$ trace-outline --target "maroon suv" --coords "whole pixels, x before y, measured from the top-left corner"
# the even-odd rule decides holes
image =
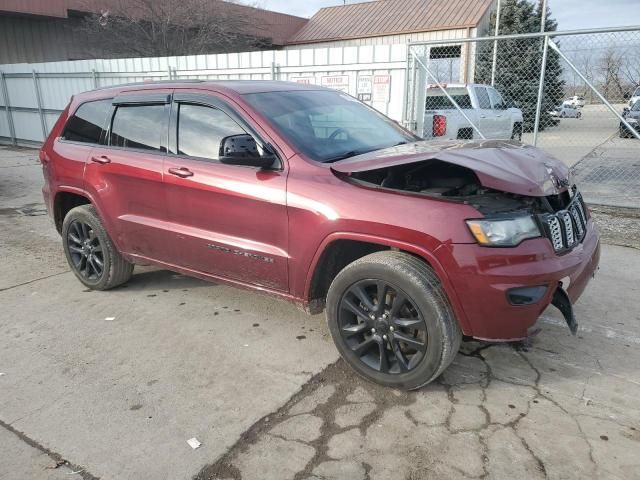
[[[552,303],[561,310],[574,333],[577,326],[571,309],[599,265],[599,237],[588,211],[565,166],[539,150],[513,141],[426,143],[347,94],[321,88],[281,82],[252,81],[204,82],[197,81],[130,85],[92,91],[74,97],[54,127],[40,154],[45,177],[44,198],[62,239],[66,257],[77,278],[90,289],[107,290],[128,281],[136,264],[152,264],[188,275],[262,291],[293,301],[312,314],[326,308],[329,327],[339,352],[359,374],[385,385],[413,389],[434,380],[453,360],[463,336],[502,341],[526,338],[542,311]]]

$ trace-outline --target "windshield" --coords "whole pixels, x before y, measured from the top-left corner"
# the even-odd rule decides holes
[[[640,87],[638,87],[635,91],[633,96],[640,96]]]
[[[387,118],[355,99],[341,92],[322,90],[293,91],[256,93],[243,95],[246,101],[274,124],[279,131],[294,143],[303,154],[318,162],[333,162],[364,153],[398,145],[417,141],[418,138],[404,130]]]
[[[640,99],[633,104],[631,111],[640,111]]]

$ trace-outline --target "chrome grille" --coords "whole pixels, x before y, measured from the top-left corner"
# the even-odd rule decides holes
[[[558,213],[558,215],[562,220],[564,224],[565,236],[566,242],[566,246],[569,247],[573,246],[575,242],[575,238],[572,218],[568,211],[563,211]]]
[[[560,252],[565,251],[574,247],[584,239],[587,229],[587,219],[586,212],[580,192],[576,193],[566,210],[557,211],[557,213],[544,216],[543,220],[546,225],[547,235],[551,242],[555,251]]]
[[[560,222],[556,216],[550,216],[547,220],[549,227],[550,231],[550,235],[553,246],[556,251],[564,249],[563,237]]]

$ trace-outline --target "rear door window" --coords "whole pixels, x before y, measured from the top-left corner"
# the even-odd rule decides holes
[[[491,104],[487,90],[485,87],[475,87],[475,91],[479,104],[479,108],[484,109],[492,109]]]
[[[177,141],[179,154],[194,157],[215,160],[219,159],[219,153],[222,140],[226,137],[247,134],[242,128],[224,112],[215,108],[206,106],[184,103],[180,103],[178,113],[178,132]]]
[[[107,118],[112,106],[112,99],[107,100],[93,101],[82,104],[68,121],[63,132],[62,138],[66,140],[84,143],[95,144],[99,143]]]
[[[154,151],[166,151],[167,124],[168,114],[165,105],[155,104],[153,105],[123,105],[117,107],[111,126],[110,141],[111,146]]]

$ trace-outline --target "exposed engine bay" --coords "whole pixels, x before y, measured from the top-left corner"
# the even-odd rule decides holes
[[[507,215],[512,213],[526,211],[532,213],[553,213],[566,207],[571,200],[568,190],[555,196],[541,197],[531,197],[495,190],[482,186],[474,170],[435,159],[353,173],[349,177],[350,181],[366,186],[368,184],[386,189],[402,191],[469,204],[485,215]]]

